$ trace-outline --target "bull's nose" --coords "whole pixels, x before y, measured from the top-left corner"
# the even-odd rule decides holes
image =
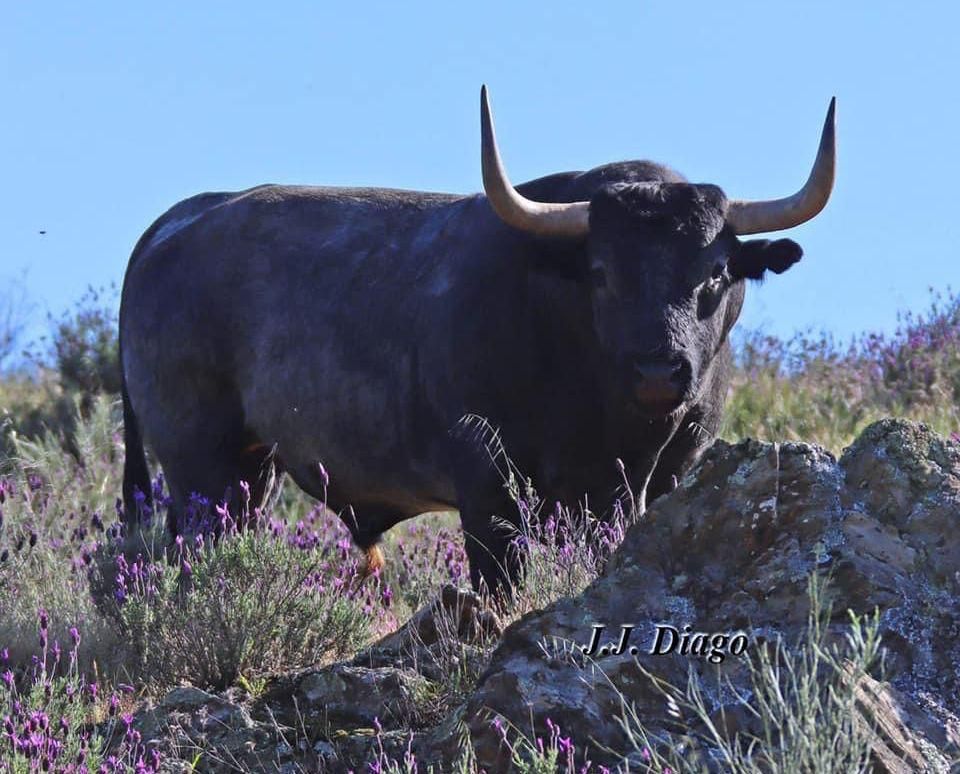
[[[643,404],[668,410],[675,408],[682,402],[688,379],[686,365],[681,359],[669,360],[635,360],[633,369],[634,391],[636,399]]]

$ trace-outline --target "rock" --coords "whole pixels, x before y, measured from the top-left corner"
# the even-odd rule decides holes
[[[267,710],[282,723],[305,728],[311,735],[315,732],[326,736],[339,730],[348,731],[360,728],[372,728],[378,723],[386,730],[403,729],[416,724],[418,716],[435,692],[429,681],[414,671],[390,667],[368,668],[340,663],[322,669],[306,671],[279,679],[269,686],[258,706],[259,714]]]
[[[950,769],[950,763],[940,750],[946,748],[949,741],[943,727],[930,721],[926,715],[914,702],[891,686],[864,675],[858,679],[855,695],[860,721],[866,728],[875,731],[871,752],[874,770],[880,774],[912,774],[916,772],[947,773]]]
[[[960,688],[960,448],[918,424],[888,419],[869,427],[839,460],[817,447],[801,443],[717,442],[672,493],[654,502],[642,521],[633,526],[601,577],[580,595],[527,615],[507,629],[464,713],[481,767],[507,771],[508,757],[491,719],[498,715],[526,734],[547,737],[547,719],[573,738],[579,754],[597,763],[616,764],[619,759],[604,750],[627,752],[631,749],[616,718],[622,714],[624,698],[653,733],[677,732],[683,728],[644,670],[683,687],[691,668],[715,686],[714,667],[699,657],[649,654],[659,623],[706,633],[746,633],[751,648],[779,637],[791,645],[805,632],[808,614],[807,581],[812,571],[833,575],[826,589],[835,612],[827,633],[838,641],[849,628],[848,608],[861,615],[879,610],[889,689],[915,709],[909,723],[880,698],[895,695],[862,688],[863,703],[884,711],[888,750],[916,766],[914,753],[956,741]],[[602,641],[610,646],[618,639],[620,623],[635,625],[629,642],[637,653],[607,651],[587,660],[581,651],[597,623],[607,624]],[[712,712],[731,711],[733,727],[749,728],[751,717],[738,709],[733,692],[710,690],[705,697]],[[745,660],[728,654],[718,668],[740,690],[749,686]]]
[[[219,696],[191,687],[181,687],[173,690],[154,706],[149,706],[137,713],[133,721],[147,747],[156,747],[164,754],[171,771],[179,771],[176,761],[198,762],[198,771],[223,772],[277,767],[293,760],[293,750],[288,740],[294,737],[292,729],[253,720],[246,709],[228,696]]]
[[[355,657],[351,663],[358,666],[412,669],[437,683],[448,678],[451,669],[479,670],[485,660],[486,652],[502,633],[502,626],[497,616],[475,592],[445,585],[433,603],[423,608],[401,627]]]
[[[334,735],[332,746],[333,754],[324,760],[328,771],[367,771],[376,770],[368,765],[379,760],[394,762],[402,762],[407,751],[414,743],[419,735],[412,732],[399,730],[385,731],[377,735],[374,729],[364,729],[350,734],[344,733]]]

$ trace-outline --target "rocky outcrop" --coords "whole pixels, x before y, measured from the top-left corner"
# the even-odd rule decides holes
[[[705,633],[745,633],[751,648],[777,637],[794,644],[806,629],[808,613],[807,577],[814,571],[831,574],[827,589],[836,614],[829,626],[839,639],[848,628],[847,608],[861,614],[880,611],[880,630],[886,652],[886,681],[913,706],[913,718],[907,724],[874,689],[863,707],[877,711],[888,728],[892,750],[929,752],[933,771],[947,765],[931,751],[960,739],[960,447],[913,423],[889,420],[870,426],[839,461],[819,448],[799,443],[717,442],[672,495],[655,502],[641,522],[633,526],[602,577],[577,598],[564,599],[508,628],[465,712],[480,764],[496,771],[507,768],[507,754],[491,718],[498,716],[530,735],[547,735],[548,719],[570,735],[580,751],[595,762],[615,762],[605,750],[624,751],[630,747],[617,720],[626,701],[655,735],[682,729],[644,669],[682,687],[691,667],[715,686],[714,667],[701,657],[650,654],[658,624]],[[603,642],[612,647],[623,623],[635,626],[628,643],[637,649],[617,654],[615,646],[588,659],[581,653],[597,623],[607,624]],[[752,729],[731,691],[716,691],[706,697],[717,718],[723,710],[731,731]],[[718,670],[734,687],[749,689],[744,660],[726,656]]]
[[[181,687],[173,690],[155,705],[144,708],[136,716],[134,724],[147,749],[158,748],[167,761],[165,771],[183,771],[174,761],[191,762],[201,771],[220,772],[265,770],[291,761],[293,750],[285,736],[294,737],[292,729],[254,720],[239,698],[230,694],[219,696],[191,687]]]

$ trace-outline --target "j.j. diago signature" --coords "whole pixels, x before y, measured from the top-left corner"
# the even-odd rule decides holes
[[[674,653],[696,657],[705,657],[710,663],[719,664],[723,662],[727,655],[742,655],[748,646],[748,637],[744,632],[720,633],[692,632],[691,625],[684,625],[680,629],[668,624],[660,623],[655,625],[653,640],[647,653],[651,655],[666,655]],[[602,623],[593,624],[589,643],[580,647],[584,656],[599,657],[624,654],[637,655],[642,651],[638,646],[629,644],[636,626],[628,624],[620,624],[618,637],[601,645],[607,627]]]

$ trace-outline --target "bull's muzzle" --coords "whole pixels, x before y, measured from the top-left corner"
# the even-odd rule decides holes
[[[632,377],[634,398],[645,413],[668,413],[679,407],[683,401],[689,387],[691,371],[689,364],[680,357],[668,360],[636,359],[633,364]]]

